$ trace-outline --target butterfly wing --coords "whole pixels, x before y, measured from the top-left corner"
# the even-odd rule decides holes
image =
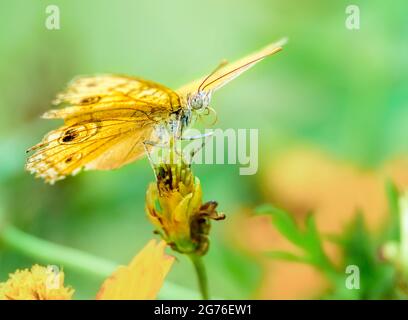
[[[46,112],[42,118],[52,119],[59,118],[64,119],[66,123],[77,122],[79,117],[82,121],[89,120],[95,121],[105,119],[108,117],[130,117],[135,118],[153,115],[159,111],[173,112],[180,108],[180,100],[178,95],[170,89],[162,85],[147,80],[125,76],[113,75],[101,75],[90,77],[80,77],[73,80],[65,91],[59,94],[53,102],[55,104],[67,104],[71,106],[63,109],[56,109]]]
[[[128,77],[103,75],[95,77],[85,77],[74,80],[69,86],[66,91],[57,96],[56,103],[66,103],[70,105],[66,108],[51,110],[44,114],[44,118],[52,119],[59,118],[64,119],[65,124],[56,130],[52,131],[45,136],[42,142],[31,148],[35,153],[27,159],[26,169],[52,183],[78,171],[82,168],[89,169],[114,169],[140,158],[144,153],[144,141],[151,140],[153,130],[155,125],[167,119],[172,112],[180,108],[180,102],[177,94],[163,86],[144,80]]]
[[[147,144],[146,146],[142,143],[147,140],[151,142],[159,142],[153,138],[153,127],[150,127],[133,131],[132,133],[115,142],[115,144],[105,152],[90,162],[85,167],[85,169],[90,170],[96,169],[101,170],[109,170],[117,168],[137,160],[143,156],[146,148],[150,150],[151,146]]]
[[[232,63],[225,63],[222,67],[218,69],[208,77],[203,77],[183,86],[176,91],[183,99],[183,103],[184,105],[188,95],[195,92],[199,89],[206,91],[215,91],[234,79],[263,59],[282,50],[282,46],[286,43],[286,39],[283,39],[275,43],[269,45],[260,50],[246,56]]]

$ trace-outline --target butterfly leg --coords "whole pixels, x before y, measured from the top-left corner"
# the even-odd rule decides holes
[[[148,140],[144,141],[143,143],[145,146],[145,148],[147,144],[148,145],[161,148],[169,148],[169,146],[165,144],[160,143]]]
[[[156,142],[154,141],[146,140],[144,141],[143,142],[143,146],[146,154],[148,158],[150,164],[154,172],[155,172],[155,162],[152,157],[152,153],[149,150],[148,146],[163,148],[169,148],[169,146],[168,145]]]
[[[190,154],[190,162],[192,163],[193,160],[196,154],[202,150],[204,148],[206,141],[204,140],[201,145],[197,148],[191,151]]]
[[[213,131],[205,133],[199,135],[191,136],[187,136],[183,137],[182,135],[181,140],[189,141],[205,138],[209,137],[215,134],[214,133]]]
[[[148,142],[151,142],[149,141],[143,141],[143,146],[146,154],[148,158],[150,164],[156,178],[156,171],[153,159],[152,160],[151,154],[148,148],[147,147]]]
[[[213,134],[213,132],[209,132],[209,133],[198,135],[197,136],[185,137],[187,139],[183,139],[186,140],[190,141],[192,140],[204,138],[204,140],[199,147],[190,151],[190,164],[191,164],[196,154],[202,150],[204,148],[208,138],[212,136]]]

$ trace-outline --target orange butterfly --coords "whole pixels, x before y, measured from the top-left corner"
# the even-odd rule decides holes
[[[64,125],[48,133],[39,144],[28,149],[36,152],[27,159],[26,169],[52,184],[68,175],[78,173],[82,168],[106,170],[120,167],[143,156],[147,145],[151,146],[160,143],[162,129],[167,130],[174,134],[189,125],[196,114],[208,109],[213,92],[235,78],[261,60],[281,50],[283,41],[270,45],[231,64],[223,63],[208,76],[197,80],[175,91],[154,82],[138,78],[116,75],[103,75],[77,78],[72,81],[66,90],[58,95],[53,104],[68,104],[66,108],[50,110],[42,116],[47,119],[64,119]]]

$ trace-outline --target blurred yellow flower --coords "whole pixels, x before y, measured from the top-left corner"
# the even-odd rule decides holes
[[[72,288],[64,286],[64,273],[51,266],[46,267],[35,265],[30,269],[18,270],[14,273],[10,275],[9,279],[5,282],[0,284],[0,300],[71,300],[74,292]]]
[[[165,164],[164,163],[155,168],[157,182],[149,185],[146,197],[146,210],[148,217],[162,237],[174,250],[186,254],[193,254],[202,255],[207,252],[209,244],[208,236],[210,229],[210,219],[219,220],[226,218],[223,214],[218,214],[216,210],[217,202],[211,201],[203,204],[202,199],[202,191],[199,179],[192,174],[190,165],[186,164],[182,158],[177,163]]]
[[[133,259],[128,266],[121,266],[107,279],[103,283],[97,295],[96,299],[101,300],[140,300],[155,299],[174,261],[174,257],[166,255],[164,251],[166,244],[164,241],[151,240]],[[10,278],[5,282],[0,284],[0,300],[71,300],[74,290],[69,287],[64,287],[64,273],[53,266],[44,267],[35,264],[30,270],[17,270],[14,274],[10,274]]]
[[[147,300],[155,299],[174,261],[174,257],[165,254],[164,251],[166,244],[164,241],[156,242],[156,240],[151,240],[142,250],[139,254],[135,256],[128,266],[121,266],[103,283],[101,288],[96,297],[99,300]]]

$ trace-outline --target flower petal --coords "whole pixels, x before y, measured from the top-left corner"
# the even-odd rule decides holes
[[[96,297],[99,300],[140,300],[155,299],[174,261],[174,257],[166,255],[164,251],[166,244],[163,240],[157,244],[156,240],[151,240],[133,259],[128,266],[121,266],[107,279],[106,279]]]

